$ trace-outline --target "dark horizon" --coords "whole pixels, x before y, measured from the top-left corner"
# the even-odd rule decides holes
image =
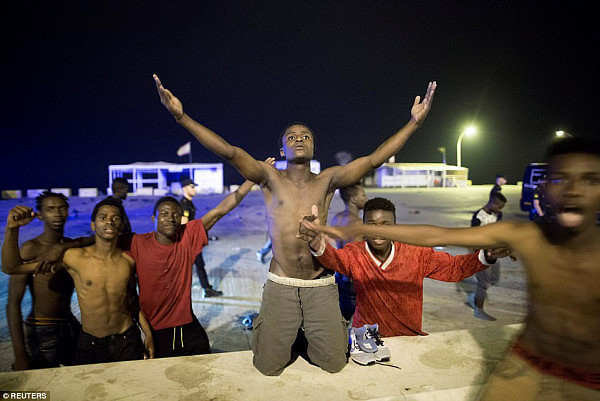
[[[424,94],[428,81],[438,81],[436,98],[427,120],[396,156],[396,162],[442,162],[439,146],[446,146],[448,164],[456,164],[456,139],[468,123],[478,126],[478,136],[462,141],[462,160],[474,184],[491,184],[496,173],[504,173],[512,185],[521,179],[526,163],[540,161],[556,130],[564,130],[576,135],[597,135],[598,113],[597,55],[599,40],[590,3],[538,5],[509,2],[436,2],[406,5],[396,1],[358,2],[185,2],[65,2],[15,4],[8,16],[19,29],[2,27],[7,59],[3,64],[4,85],[1,157],[5,166],[0,183],[0,189],[96,187],[103,191],[108,185],[108,165],[143,161],[188,162],[175,151],[190,139],[194,162],[224,162],[197,143],[190,134],[175,123],[158,99],[151,74],[157,73],[166,87],[181,99],[189,115],[259,159],[278,154],[277,137],[289,122],[301,120],[317,132],[315,157],[324,168],[335,165],[334,154],[342,149],[357,157],[368,154],[409,120],[413,97]],[[244,179],[224,161],[225,185],[240,184]]]

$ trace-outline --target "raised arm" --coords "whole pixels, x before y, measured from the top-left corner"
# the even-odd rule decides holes
[[[15,274],[34,273],[39,265],[39,263],[33,263],[25,264],[21,256],[18,245],[20,227],[29,224],[36,216],[33,210],[29,207],[17,205],[10,210],[7,219],[7,223],[5,231],[4,241],[2,245],[1,257],[2,271],[7,274]]]
[[[384,142],[373,152],[370,155],[358,158],[347,164],[338,168],[334,175],[332,183],[335,188],[346,186],[358,182],[365,174],[381,165],[400,150],[408,139],[421,125],[425,119],[431,107],[437,84],[434,80],[434,82],[429,82],[426,93],[422,101],[420,96],[416,96],[415,100],[411,109],[411,118],[409,122],[392,136]]]
[[[230,144],[224,139],[213,131],[197,122],[184,112],[182,103],[178,98],[174,96],[170,90],[164,88],[158,76],[155,73],[153,76],[161,102],[173,116],[178,123],[186,129],[204,146],[209,150],[227,161],[235,167],[245,179],[261,184],[265,177],[264,165],[259,161],[255,159],[242,149]]]
[[[207,231],[213,227],[220,219],[236,207],[250,191],[255,183],[247,179],[238,189],[227,196],[214,208],[201,217],[202,222],[206,230]],[[275,158],[269,157],[262,163],[266,166],[273,166],[275,162]]]

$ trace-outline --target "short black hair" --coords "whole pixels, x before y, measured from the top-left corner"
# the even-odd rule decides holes
[[[117,184],[123,184],[127,186],[129,185],[129,183],[127,179],[123,177],[116,177],[118,178],[114,178],[112,182],[112,187],[115,188],[113,187]]]
[[[92,212],[91,219],[92,223],[95,219],[99,210],[103,206],[112,206],[118,208],[120,213],[121,220],[124,221],[125,217],[125,213],[124,209],[122,205],[122,201],[113,197],[107,197],[96,204]]]
[[[343,201],[345,204],[349,203],[349,202],[352,197],[357,195],[361,187],[360,184],[357,183],[355,184],[339,188],[340,196]]]
[[[313,143],[316,143],[316,137],[315,133],[310,126],[309,126],[303,122],[302,122],[296,121],[298,122],[293,122],[288,124],[281,132],[278,139],[278,144],[280,149],[283,148],[283,137],[287,130],[291,127],[295,125],[300,125],[306,127],[311,134],[313,138]]]
[[[157,201],[154,206],[153,212],[153,216],[156,216],[156,213],[158,209],[161,204],[167,202],[171,202],[177,204],[181,209],[181,206],[179,202],[174,197],[170,196],[164,196],[157,200]]]
[[[573,136],[571,137],[563,138],[556,141],[549,146],[546,152],[545,160],[549,162],[552,157],[565,154],[574,153],[588,154],[600,157],[600,141],[595,138],[580,136]]]
[[[391,211],[394,215],[394,223],[396,219],[396,212],[395,205],[389,200],[385,198],[377,197],[368,200],[365,204],[363,211],[363,220],[368,212],[376,210]]]
[[[65,195],[61,193],[57,193],[46,190],[36,197],[35,201],[36,203],[36,210],[40,211],[42,208],[44,199],[51,198],[49,197],[54,197],[58,198],[62,200],[66,203],[67,207],[69,207],[68,199]]]

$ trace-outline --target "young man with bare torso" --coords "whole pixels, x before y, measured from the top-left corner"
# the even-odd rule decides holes
[[[553,211],[552,218],[541,222],[504,222],[469,228],[445,228],[423,225],[391,225],[387,226],[359,225],[348,227],[327,227],[305,222],[304,227],[334,236],[377,235],[394,240],[424,246],[450,245],[480,248],[509,247],[520,257],[527,271],[529,306],[524,329],[490,378],[481,396],[482,400],[522,401],[537,400],[599,400],[600,396],[600,229],[597,216],[600,210],[600,146],[598,140],[568,137],[549,148],[547,180],[544,190],[545,199]]]
[[[77,339],[81,326],[71,311],[71,300],[74,288],[73,281],[67,272],[62,270],[55,273],[41,274],[26,274],[14,275],[9,278],[9,287],[7,305],[7,318],[15,355],[14,370],[45,368],[74,364]],[[40,235],[24,243],[20,250],[21,258],[30,261],[44,256],[49,252],[54,252],[56,248],[61,251],[69,247],[84,246],[92,242],[89,238],[71,239],[64,236],[64,228],[68,215],[68,199],[62,194],[45,191],[36,198],[37,218],[43,222],[44,228]],[[32,305],[30,313],[23,323],[21,313],[21,303],[27,287],[31,294]]]
[[[253,338],[254,366],[265,375],[279,375],[293,360],[292,347],[300,331],[307,340],[306,353],[311,362],[330,372],[339,372],[347,363],[348,333],[339,308],[334,276],[314,260],[306,243],[296,237],[299,223],[303,217],[310,214],[312,205],[317,205],[320,214],[326,217],[333,196],[337,188],[356,183],[369,171],[379,166],[400,150],[410,136],[422,123],[430,109],[436,86],[435,82],[430,82],[423,101],[417,96],[412,107],[410,121],[369,155],[356,159],[345,165],[328,168],[315,175],[310,170],[310,162],[313,157],[315,138],[314,133],[306,124],[294,123],[285,128],[281,136],[280,154],[287,160],[287,168],[281,171],[251,156],[241,148],[230,144],[214,132],[194,120],[184,112],[182,104],[170,91],[164,88],[158,77],[153,75],[161,101],[179,124],[190,132],[206,148],[228,161],[247,179],[259,184],[265,199],[268,228],[273,254],[266,283],[264,287],[259,315],[253,322]]]

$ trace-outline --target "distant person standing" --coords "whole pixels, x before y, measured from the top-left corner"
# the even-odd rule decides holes
[[[544,219],[546,215],[545,207],[544,194],[544,184],[543,182],[536,185],[533,196],[532,207],[530,216],[530,220],[535,221],[539,221]]]
[[[196,218],[196,209],[192,200],[196,193],[195,186],[197,185],[189,178],[181,179],[181,184],[183,196],[180,201],[180,203],[182,210],[181,224],[186,224]],[[196,267],[196,271],[201,285],[204,290],[204,297],[210,297],[219,296],[223,295],[223,291],[216,290],[210,285],[205,268],[205,262],[201,251],[195,258],[194,263]]]
[[[331,225],[349,225],[358,223],[362,223],[361,216],[358,214],[362,211],[367,200],[364,188],[359,184],[348,186],[339,189],[340,196],[345,205],[345,209],[334,215],[331,221]],[[349,322],[351,321],[355,311],[356,303],[356,292],[352,278],[336,271],[335,275],[338,288],[340,308],[343,317]],[[338,249],[343,248],[348,241],[338,240],[336,244]],[[362,240],[362,238],[356,238],[356,241]]]
[[[496,177],[495,183],[493,187],[490,192],[490,198],[494,196],[496,193],[500,193],[502,190],[502,186],[506,184],[508,182],[507,181],[506,177],[502,174],[497,174]]]
[[[121,202],[127,199],[128,193],[129,184],[127,179],[122,177],[118,177],[113,180],[111,188],[112,190],[112,197],[120,201]],[[122,232],[123,234],[127,234],[132,232],[130,221],[126,213],[124,213],[123,219],[124,217]]]
[[[483,308],[484,302],[487,296],[487,289],[491,286],[496,285],[499,280],[500,274],[500,264],[498,261],[486,269],[478,272],[474,275],[477,281],[476,291],[468,294],[466,304],[474,309],[474,317],[484,320],[495,321],[496,318],[486,313]],[[491,194],[487,203],[473,214],[471,224],[472,227],[480,226],[498,222],[502,220],[502,210],[507,200],[499,191]]]

